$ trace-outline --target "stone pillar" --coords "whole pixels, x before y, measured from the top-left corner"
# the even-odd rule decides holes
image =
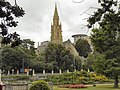
[[[83,69],[80,70],[83,71]]]
[[[69,73],[69,69],[67,69],[67,73]]]
[[[90,71],[88,67],[88,69],[88,74]]]
[[[61,68],[59,71],[60,75],[61,73]]]
[[[43,74],[45,74],[45,70],[43,70]]]
[[[74,72],[76,72],[76,69],[74,69]]]
[[[8,70],[8,75],[10,75],[10,70]]]
[[[54,70],[52,70],[52,75],[54,72]]]
[[[27,72],[27,75],[29,75],[29,69]]]
[[[14,69],[12,69],[12,74],[14,74]]]
[[[19,75],[19,70],[17,68],[17,75]]]
[[[35,70],[33,68],[33,74],[31,75],[35,76]]]

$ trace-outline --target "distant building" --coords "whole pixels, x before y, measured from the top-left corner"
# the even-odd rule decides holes
[[[79,54],[75,48],[72,42],[68,39],[67,41],[63,42],[63,44],[67,50],[69,50],[71,54],[73,54],[75,56],[79,56]]]
[[[77,34],[72,36],[74,39],[74,44],[80,39],[85,39],[86,40],[88,36],[85,34]]]
[[[39,55],[44,52],[45,49],[50,41],[45,41],[41,43],[41,45],[38,44],[37,51],[36,49],[36,54]]]
[[[77,35],[72,35],[72,36],[74,39],[74,46],[78,40],[81,39],[87,40],[90,45],[90,46],[92,50],[92,54],[94,50],[93,49],[92,42],[91,44],[90,36],[89,36],[85,34],[75,34]]]
[[[63,39],[62,38],[62,30],[61,26],[62,26],[60,22],[59,24],[59,17],[57,9],[57,6],[55,4],[55,9],[53,19],[53,24],[51,26],[51,42],[57,44],[62,44]]]
[[[49,42],[56,44],[60,44],[64,46],[65,48],[71,52],[71,54],[75,55],[73,56],[78,56],[79,58],[79,55],[76,49],[75,48],[73,43],[68,39],[68,40],[63,42],[62,33],[62,26],[60,22],[59,24],[59,17],[57,9],[57,8],[56,4],[55,7],[53,19],[53,24],[51,26],[51,41],[45,41],[40,44],[42,45],[38,45],[38,47],[36,51],[37,55],[39,55],[44,51],[47,46]],[[84,35],[82,36],[86,36],[88,35]]]

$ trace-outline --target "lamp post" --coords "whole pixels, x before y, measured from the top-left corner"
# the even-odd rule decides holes
[[[2,75],[2,52],[3,48],[1,46],[0,51],[0,59],[1,63],[0,70],[0,84],[2,84],[1,73]]]
[[[74,68],[74,71],[76,71],[75,60],[75,54],[74,56],[74,66],[73,64]]]
[[[72,85],[74,81],[74,65],[73,64],[70,66],[73,66],[72,77]]]
[[[0,68],[0,85],[2,82],[1,78],[1,74],[2,72]]]
[[[72,78],[72,83],[74,83],[74,72],[76,71],[75,62],[75,56],[74,54],[73,66]]]
[[[23,61],[23,68],[22,66],[23,70],[23,75],[24,73],[24,58]]]

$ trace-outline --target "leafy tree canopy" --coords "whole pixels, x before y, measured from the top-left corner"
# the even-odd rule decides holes
[[[24,49],[20,47],[10,48],[12,47],[6,46],[4,48],[3,46],[2,57],[2,68],[7,69],[5,70],[15,69],[19,69],[23,67],[23,63],[24,63],[24,67],[28,68],[26,67],[30,67],[31,64],[30,55],[25,52],[24,53]]]
[[[16,0],[15,1],[15,5],[11,5],[10,2],[9,2],[5,0],[0,0],[0,22],[1,20],[0,25],[0,29],[1,29],[0,33],[3,37],[2,43],[5,44],[11,44],[12,47],[17,46],[21,43],[20,37],[19,36],[16,32],[12,34],[9,34],[8,32],[8,28],[11,27],[15,27],[19,24],[18,23],[15,19],[16,18],[23,17],[23,16],[25,13],[23,9],[21,8],[23,7],[18,6],[16,2]]]
[[[76,42],[75,47],[77,51],[78,51],[79,55],[85,57],[86,58],[91,51],[92,51],[90,47],[90,45],[87,40],[81,39],[80,39]]]
[[[119,73],[120,67],[120,49],[120,19],[119,2],[116,2],[119,0],[99,0],[99,2],[101,6],[101,8],[97,8],[99,9],[88,19],[89,24],[87,25],[90,26],[90,27],[96,23],[98,23],[100,27],[92,30],[93,32],[91,36],[91,40],[93,44],[95,51],[101,54],[103,54],[102,58],[100,57],[101,58],[96,57],[98,63],[96,65],[96,71],[100,71],[101,73],[103,72],[108,76],[113,75],[111,76],[115,78],[114,87],[117,88],[118,86],[118,75],[120,75],[120,71]],[[102,65],[100,64],[101,62],[102,64]]]
[[[47,66],[52,65],[54,66],[52,68],[55,70],[63,69],[62,70],[70,69],[70,68],[73,63],[73,55],[69,52],[71,51],[64,49],[66,48],[61,45],[58,45],[50,43],[46,49],[45,50],[45,56],[46,64],[47,64],[49,65]]]
[[[109,18],[108,13],[114,13],[115,11],[116,10],[120,8],[115,9],[117,8],[113,8],[113,7],[117,7],[118,6],[119,8],[118,4],[118,0],[98,0],[98,4],[99,3],[101,7],[98,8],[97,11],[93,12],[95,13],[89,17],[88,22],[88,27],[91,28],[94,24],[98,22],[99,23],[101,23],[100,26],[102,26],[103,22],[102,24],[101,21],[103,18],[104,17],[108,17],[106,18],[112,19],[112,17],[110,17]],[[119,10],[118,11],[119,13]],[[115,20],[115,19],[114,18],[114,20]],[[105,23],[104,22],[104,24],[105,24]]]

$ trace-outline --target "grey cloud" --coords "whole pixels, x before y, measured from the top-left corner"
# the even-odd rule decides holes
[[[31,36],[31,39],[37,41],[39,40],[40,42],[45,40],[49,40],[50,38],[50,28],[53,17],[54,9],[55,2],[57,2],[58,6],[58,10],[60,18],[61,23],[62,22],[63,31],[65,34],[65,31],[67,32],[66,33],[71,34],[62,37],[68,38],[66,37],[70,38],[70,36],[72,33],[81,33],[88,29],[85,29],[81,30],[81,24],[85,24],[87,22],[82,20],[84,18],[89,16],[84,14],[84,15],[81,16],[79,15],[90,7],[93,6],[98,6],[97,4],[97,0],[85,0],[84,2],[77,4],[72,2],[72,0],[17,0],[18,4],[18,5],[22,6],[25,10],[26,14],[23,18],[18,19],[19,23],[19,26],[16,28],[15,29],[16,31],[20,31],[19,32],[23,38],[25,36],[23,32],[26,32],[27,35],[27,32],[30,38]],[[89,13],[91,13],[95,10],[89,10]],[[66,24],[65,26],[63,23],[63,21]],[[10,1],[12,0],[8,0]],[[67,29],[65,30],[63,29]],[[30,35],[31,34],[33,35]],[[36,36],[33,36],[34,35]]]

